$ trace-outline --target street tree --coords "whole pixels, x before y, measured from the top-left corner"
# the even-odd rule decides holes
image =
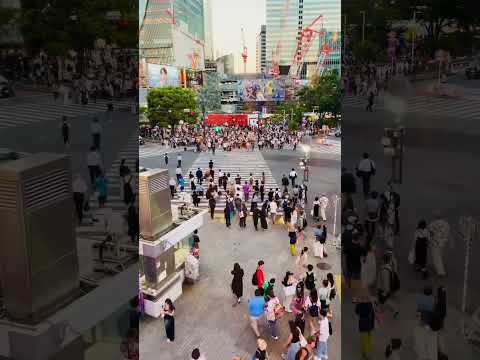
[[[146,114],[152,126],[169,127],[174,128],[173,127],[181,122],[192,124],[196,122],[199,111],[198,111],[196,95],[194,91],[188,88],[172,87],[163,87],[150,90],[147,95],[147,104],[148,108]]]
[[[309,111],[317,111],[322,117],[326,114],[331,114],[336,118],[341,109],[340,77],[336,71],[331,71],[321,76],[315,76],[309,85],[304,87],[298,91],[297,96],[299,102],[305,104],[305,108]]]

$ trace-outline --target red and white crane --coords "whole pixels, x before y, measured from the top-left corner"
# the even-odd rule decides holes
[[[302,70],[305,58],[309,52],[313,42],[318,37],[323,43],[320,47],[320,53],[316,68],[317,73],[322,74],[329,54],[331,50],[326,41],[326,33],[323,24],[323,16],[319,15],[305,28],[302,31],[300,35],[290,69],[289,74],[292,78],[299,78]]]

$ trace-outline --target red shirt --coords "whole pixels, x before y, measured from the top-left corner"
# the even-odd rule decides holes
[[[259,288],[263,288],[264,281],[264,271],[259,268],[258,267],[256,272],[257,280],[257,287]]]

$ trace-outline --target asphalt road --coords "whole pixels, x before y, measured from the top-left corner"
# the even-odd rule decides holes
[[[401,235],[395,244],[402,280],[402,287],[407,291],[416,292],[428,282],[441,283],[447,286],[450,305],[460,308],[462,296],[462,287],[464,276],[465,244],[455,231],[458,227],[459,216],[470,214],[480,219],[480,207],[476,198],[480,179],[478,135],[462,130],[460,121],[456,121],[456,126],[450,130],[442,125],[440,129],[425,124],[445,124],[445,119],[435,118],[426,114],[410,114],[404,121],[406,128],[404,167],[404,180],[399,189],[401,200],[400,218],[401,226]],[[343,108],[343,129],[342,164],[351,170],[355,167],[364,151],[369,152],[376,163],[378,170],[373,182],[373,188],[382,192],[390,175],[390,162],[383,154],[383,147],[380,142],[383,135],[383,128],[394,124],[394,115],[385,111],[367,113],[359,109]],[[417,222],[421,219],[431,220],[432,213],[437,210],[443,211],[454,230],[447,248],[445,258],[448,276],[444,280],[430,279],[426,282],[416,277],[407,260]],[[480,292],[477,285],[480,280],[480,263],[477,258],[480,253],[479,239],[475,240],[472,249],[472,256],[469,270],[470,274],[468,298],[469,311],[480,306]],[[476,132],[480,131],[480,123],[476,123]]]

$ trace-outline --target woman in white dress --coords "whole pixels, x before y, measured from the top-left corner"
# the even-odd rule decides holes
[[[282,282],[283,287],[284,295],[285,296],[283,304],[286,312],[292,312],[291,307],[291,302],[295,293],[295,292],[297,281],[295,278],[293,273],[289,271],[287,271],[285,277]]]

